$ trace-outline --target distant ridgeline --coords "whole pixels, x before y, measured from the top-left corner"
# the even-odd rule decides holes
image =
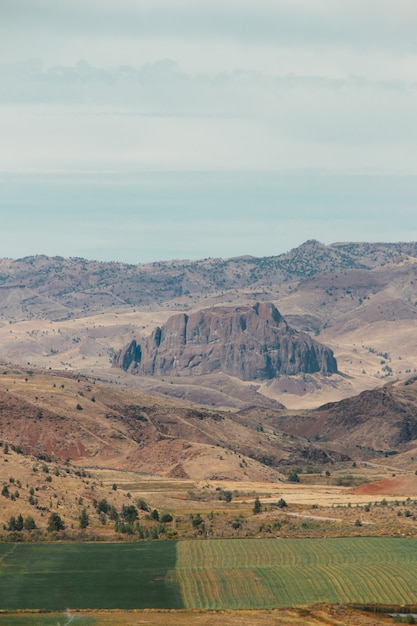
[[[198,260],[173,260],[134,265],[123,263],[100,262],[78,258],[49,257],[42,255],[25,257],[20,259],[0,259],[0,287],[4,297],[0,298],[0,315],[15,320],[39,318],[63,321],[75,315],[99,312],[117,306],[158,306],[181,299],[181,306],[188,309],[191,296],[195,302],[219,291],[230,294],[229,301],[239,290],[255,292],[259,289],[264,299],[277,300],[277,286],[295,283],[323,275],[323,286],[332,287],[332,277],[345,273],[345,288],[359,297],[363,292],[356,289],[356,275],[348,276],[353,271],[363,272],[362,281],[369,288],[369,280],[380,289],[388,282],[402,280],[395,270],[401,271],[404,263],[413,268],[417,257],[417,243],[337,243],[326,245],[314,240],[310,240],[282,255],[257,258],[246,256],[227,259],[209,258]],[[385,273],[374,280],[368,273],[377,268]]]
[[[170,375],[175,376],[205,375],[220,371],[243,380],[261,380],[270,379],[282,374],[316,373],[331,374],[337,372],[337,364],[332,351],[306,334],[290,327],[272,303],[258,303],[253,306],[227,307],[216,307],[199,311],[195,313],[173,315],[162,327],[158,327],[139,345],[135,339],[118,352],[113,359],[113,365],[135,374],[150,376]]]

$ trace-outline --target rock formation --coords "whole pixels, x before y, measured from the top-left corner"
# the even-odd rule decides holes
[[[199,311],[195,313],[173,315],[163,327],[158,327],[140,345],[134,340],[115,355],[112,365],[133,373],[148,376],[186,376],[210,374],[218,371],[245,380],[261,380],[270,379],[282,374],[289,375],[320,372],[326,374],[337,372],[337,364],[331,350],[313,339],[305,333],[296,331],[289,326],[272,303],[258,303],[253,306],[231,307],[218,307]]]

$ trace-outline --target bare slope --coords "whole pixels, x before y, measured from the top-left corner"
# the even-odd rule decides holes
[[[195,479],[221,478],[255,480],[276,480],[279,475],[276,468],[292,460],[301,459],[305,444],[297,439],[290,442],[278,433],[263,432],[251,423],[245,424],[233,419],[233,414],[196,408],[190,405],[135,392],[124,392],[79,378],[34,372],[27,373],[15,369],[0,375],[0,429],[2,440],[19,447],[26,454],[31,454],[40,459],[50,459],[59,462],[71,461],[82,466],[110,467],[185,478],[189,476]]]
[[[347,450],[350,445],[359,449],[366,448],[375,451],[383,451],[389,455],[395,451],[405,451],[416,447],[417,435],[417,381],[415,377],[403,382],[392,383],[380,388],[363,392],[357,396],[337,402],[324,405],[314,410],[301,412],[296,411],[276,413],[274,418],[270,417],[266,422],[294,435],[302,435],[318,440],[342,442]]]

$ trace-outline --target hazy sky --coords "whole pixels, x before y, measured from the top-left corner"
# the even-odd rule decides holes
[[[0,256],[16,257],[39,253],[136,262],[172,258],[278,254],[313,237],[325,242],[353,240],[417,240],[417,0],[141,0],[0,0]]]

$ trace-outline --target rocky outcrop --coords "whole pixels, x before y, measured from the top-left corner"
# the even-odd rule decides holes
[[[179,314],[169,318],[165,325],[157,328],[140,346],[135,340],[116,354],[113,361],[114,366],[136,374],[154,376],[170,375],[178,376],[203,375],[221,371],[244,380],[263,380],[273,378],[281,374],[292,375],[304,372],[329,374],[337,371],[336,361],[331,350],[304,333],[296,331],[289,326],[272,303],[258,303],[253,306],[211,308],[190,314]]]

